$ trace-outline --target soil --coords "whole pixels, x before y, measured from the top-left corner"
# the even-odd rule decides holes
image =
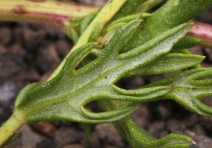
[[[18,23],[4,22],[0,22],[0,126],[11,115],[13,108],[15,99],[19,91],[28,84],[37,81],[44,82],[65,56],[74,44],[66,36],[52,27],[34,24]],[[23,136],[5,148],[131,148],[114,127],[111,123],[92,125],[92,131],[93,141],[90,141],[79,123],[60,121],[44,121],[37,123],[23,126],[18,132]],[[190,111],[173,101],[167,100],[165,101],[159,101],[142,104],[140,106],[131,116],[136,123],[144,128],[154,136],[160,138],[165,136],[170,133],[184,134],[192,138],[197,143],[191,147],[194,148],[212,148],[212,118],[202,117]],[[138,87],[171,75],[172,74],[166,74],[142,78],[138,77],[129,79],[124,79],[118,83],[123,87],[129,89],[133,89]],[[202,66],[208,67],[212,67],[212,49],[197,46],[191,49],[191,51],[197,54],[206,55],[207,57]],[[198,20],[212,24],[212,7],[196,19]],[[207,104],[212,106],[212,100],[208,99],[203,99]],[[104,0],[98,3],[103,4]]]

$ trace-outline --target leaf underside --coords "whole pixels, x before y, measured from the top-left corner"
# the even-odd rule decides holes
[[[132,36],[140,25],[140,21],[135,20],[122,26],[103,50],[100,56],[95,60],[76,71],[76,65],[79,59],[83,57],[88,51],[97,46],[97,43],[89,43],[83,46],[70,55],[60,74],[54,79],[41,85],[35,86],[31,92],[26,94],[23,98],[16,103],[16,108],[20,110],[27,110],[31,114],[26,118],[27,122],[32,122],[46,119],[51,120],[57,120],[61,119],[75,121],[79,122],[94,123],[109,122],[117,120],[133,112],[137,108],[133,106],[129,106],[127,102],[122,108],[118,108],[113,111],[98,113],[94,113],[83,107],[88,103],[95,100],[102,100],[113,99],[113,100],[142,102],[154,100],[154,98],[164,95],[171,90],[171,86],[162,86],[150,88],[145,90],[141,89],[136,90],[137,94],[135,95],[129,91],[126,96],[124,92],[120,91],[114,87],[114,82],[130,72],[135,72],[134,69],[144,67],[149,63],[168,53],[176,42],[184,36],[191,27],[191,24],[184,24],[169,30],[157,38],[157,37],[151,40],[145,44],[135,48],[126,53],[117,55],[118,50],[123,47],[123,41],[127,41],[130,36]],[[193,58],[202,59],[199,57],[194,57]]]
[[[212,95],[212,81],[211,77],[212,69],[201,68],[197,68],[204,58],[202,56],[190,54],[186,48],[188,48],[198,43],[198,39],[188,37],[184,37],[193,25],[190,23],[184,23],[203,11],[208,5],[212,5],[212,0],[199,1],[183,0],[170,0],[162,7],[150,15],[147,13],[139,13],[133,14],[134,8],[145,2],[151,3],[155,0],[129,0],[117,14],[105,29],[100,33],[98,26],[92,32],[88,43],[82,46],[69,55],[60,73],[53,79],[43,84],[34,83],[27,86],[19,95],[15,103],[16,110],[23,112],[26,116],[26,122],[30,123],[42,120],[66,120],[87,123],[96,123],[113,122],[117,128],[132,147],[156,148],[180,148],[187,147],[191,144],[192,140],[186,136],[174,134],[170,134],[163,138],[158,140],[155,139],[144,130],[133,122],[128,115],[137,109],[136,103],[139,103],[163,99],[173,99],[191,110],[201,115],[207,116],[211,116],[212,112],[211,108],[200,101],[200,98]],[[141,76],[170,73],[168,72],[181,71],[181,73],[170,78],[166,78],[134,90],[126,90],[118,87],[114,84],[121,79],[127,77]],[[75,43],[98,12],[96,12],[76,21],[73,25],[71,29]],[[94,52],[98,55],[96,59],[91,61],[82,67],[77,69],[78,64],[85,56]],[[104,112],[97,113],[93,112],[85,106],[92,101],[97,101]],[[186,9],[194,11],[191,15]],[[99,33],[101,37],[96,37]]]

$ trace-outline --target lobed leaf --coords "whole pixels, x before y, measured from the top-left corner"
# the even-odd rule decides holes
[[[43,84],[37,85],[29,92],[22,95],[23,99],[20,99],[16,104],[16,109],[26,113],[26,120],[28,123],[42,120],[68,120],[89,123],[98,123],[115,121],[122,118],[131,113],[137,108],[133,104],[127,105],[128,103],[113,110],[99,113],[93,113],[84,106],[90,102],[96,100],[113,100],[132,101],[136,102],[141,101],[152,100],[152,97],[156,98],[170,91],[170,87],[160,87],[147,90],[153,94],[151,95],[147,94],[142,90],[137,90],[137,96],[124,95],[124,93],[114,88],[113,83],[128,72],[142,65],[145,65],[155,60],[170,51],[173,45],[186,34],[191,27],[191,24],[184,24],[172,29],[153,39],[145,44],[126,53],[118,55],[118,51],[131,39],[140,26],[140,20],[135,20],[126,24],[119,28],[113,37],[103,50],[100,56],[96,59],[78,70],[76,70],[77,63],[86,53],[91,51],[94,48],[98,47],[96,43],[89,43],[81,47],[69,56],[61,72],[53,79]]]
[[[154,138],[148,133],[143,129],[135,124],[130,118],[131,117],[127,117],[121,120],[115,122],[115,126],[118,128],[121,133],[130,144],[133,148],[156,148],[154,147],[161,148],[187,148],[192,144],[192,140],[189,137],[181,135],[175,134],[170,134],[163,138],[157,140]]]
[[[200,101],[201,97],[212,96],[212,75],[211,77],[212,69],[202,69],[197,66],[204,58],[196,55],[191,55],[186,48],[197,44],[200,40],[189,37],[184,37],[193,25],[189,23],[182,24],[200,13],[212,4],[212,0],[199,1],[187,0],[169,0],[166,4],[151,15],[146,13],[136,13],[136,8],[142,4],[146,8],[139,7],[143,10],[148,10],[154,5],[154,1],[150,0],[132,0],[116,1],[110,0],[104,8],[99,13],[95,12],[83,18],[70,22],[70,27],[71,37],[77,45],[73,47],[74,52],[68,56],[66,61],[62,68],[57,76],[43,84],[34,83],[25,87],[21,92],[18,97],[15,104],[16,110],[24,119],[28,123],[44,120],[65,120],[82,122],[87,133],[90,133],[86,123],[94,123],[113,122],[128,142],[134,147],[139,147],[150,148],[154,147],[163,148],[176,148],[189,147],[192,142],[190,138],[181,135],[171,134],[163,138],[156,140],[144,130],[136,125],[128,116],[131,113],[138,108],[134,105],[140,102],[144,102],[162,99],[173,99],[201,115],[212,116],[212,109]],[[154,74],[160,74],[187,69],[189,68],[197,68],[199,69],[188,70],[171,78],[167,78],[134,90],[126,90],[113,85],[119,80],[124,77],[137,75],[142,76]],[[81,61],[90,53],[99,54],[97,58],[79,69],[76,68]],[[91,101],[98,101],[104,112],[97,113],[93,112],[86,107]],[[106,26],[110,21],[110,25]]]
[[[178,71],[181,70],[186,69],[202,62],[204,58],[203,56],[189,54],[173,53],[169,53],[163,56],[151,63],[144,66],[142,66],[132,71],[125,76],[143,76],[148,75],[161,74]]]
[[[208,116],[212,116],[212,108],[202,103],[199,99],[202,97],[210,96],[212,95],[212,91],[211,87],[212,85],[212,81],[209,79],[211,76],[212,69],[202,68],[198,68],[200,69],[187,70],[189,71],[184,72],[173,77],[167,78],[151,84],[146,87],[161,86],[171,86],[172,88],[173,89],[164,96],[167,99],[171,99],[175,100],[193,111],[201,115]]]

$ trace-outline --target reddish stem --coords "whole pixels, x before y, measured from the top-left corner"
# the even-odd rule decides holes
[[[191,36],[201,39],[201,40],[200,44],[204,46],[206,46],[212,48],[212,25],[204,23],[199,22],[195,22],[194,26],[192,28],[187,35],[190,36]]]
[[[0,0],[0,20],[13,21],[21,21],[30,22],[43,23],[57,27],[59,29],[70,37],[71,37],[69,29],[70,23],[70,21],[79,18],[97,10],[101,7],[95,6],[73,3],[51,1],[45,0]],[[204,23],[196,22],[195,23],[193,27],[189,32],[189,33],[186,35],[195,37],[201,39],[200,45],[206,46],[212,48],[212,25]]]
[[[84,16],[99,9],[99,6],[83,5],[78,3],[68,2],[44,1],[46,0],[0,0],[0,20],[11,21],[20,21],[24,22],[41,23],[54,26],[56,27],[66,34],[70,36],[69,26],[71,21]]]

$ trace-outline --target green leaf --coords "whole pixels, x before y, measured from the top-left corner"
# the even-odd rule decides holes
[[[134,12],[136,7],[138,7],[138,6],[148,0],[128,0],[124,5],[114,17],[112,21],[116,20],[131,14]]]
[[[100,56],[95,60],[86,65],[80,69],[76,70],[77,63],[87,52],[97,47],[97,43],[90,43],[83,46],[78,49],[69,56],[61,72],[52,80],[37,86],[27,93],[24,93],[23,98],[18,101],[16,109],[26,114],[26,119],[27,123],[43,120],[66,120],[89,123],[98,123],[114,121],[120,119],[133,112],[137,108],[133,105],[128,106],[128,105],[119,107],[114,110],[105,112],[97,113],[92,112],[85,108],[85,105],[90,102],[96,100],[105,100],[109,99],[116,100],[133,100],[136,102],[140,100],[151,99],[149,96],[142,91],[138,92],[138,96],[127,96],[122,93],[113,87],[113,83],[128,72],[140,66],[151,62],[170,51],[173,45],[186,34],[191,27],[191,24],[184,24],[170,30],[148,42],[147,43],[128,52],[118,55],[118,51],[129,41],[140,26],[140,20],[135,20],[123,25],[115,34],[111,40],[103,50]],[[155,88],[151,90],[153,95],[150,97],[158,97],[171,90],[169,88],[164,87],[160,88]],[[165,91],[157,91],[161,90]]]
[[[103,46],[105,46],[110,40],[117,30],[118,28],[127,23],[131,21],[138,20],[142,19],[142,20],[150,16],[150,14],[148,13],[137,13],[139,14],[135,14],[129,15],[127,16],[114,21],[109,24],[105,28],[101,33],[101,34],[97,39],[96,41]]]
[[[77,30],[72,27],[70,27],[70,34],[71,32],[70,36],[74,43],[76,43],[78,41],[79,37],[79,35],[77,31],[75,31]]]
[[[143,76],[147,75],[162,74],[177,71],[185,69],[193,66],[202,62],[204,58],[203,56],[188,54],[174,53],[170,53],[163,56],[151,63],[144,66],[142,66],[132,71],[125,76]]]
[[[81,23],[80,24],[80,34],[84,34],[83,33],[89,25],[94,18],[95,18],[99,11],[92,13],[87,15],[87,16],[83,18]]]
[[[173,89],[167,93],[164,97],[167,99],[172,99],[178,102],[193,111],[201,115],[208,116],[212,116],[212,108],[204,104],[199,100],[202,97],[212,96],[212,84],[211,75],[212,69],[200,68],[199,69],[189,70],[187,71],[170,78],[163,79],[159,81],[146,86],[146,87],[161,86],[169,86]]]
[[[197,38],[187,36],[183,38],[172,48],[175,49],[185,49],[190,48],[200,43],[201,40]]]
[[[136,10],[136,12],[147,12],[156,6],[164,1],[165,0],[149,0],[139,6]]]
[[[168,0],[166,4],[154,12],[153,12],[151,16],[147,18],[147,19],[142,26],[142,30],[137,34],[134,37],[127,46],[122,50],[126,51],[137,46],[142,44],[160,34],[166,31],[169,29],[186,22],[193,18],[197,16],[212,5],[212,0],[203,0],[205,1],[197,0],[199,1],[193,0],[182,0],[184,1],[176,0]],[[187,43],[186,41],[182,40],[180,41],[185,43],[179,43],[185,47],[189,47],[189,46],[194,44],[195,42],[196,41],[189,42]]]
[[[34,83],[25,87],[18,96],[15,105],[15,112],[7,125],[14,126],[2,143],[18,128],[25,122],[30,123],[42,120],[67,120],[71,121],[82,122],[86,132],[90,137],[90,130],[87,125],[91,123],[113,122],[128,142],[134,147],[153,148],[153,147],[164,148],[176,148],[189,147],[192,142],[190,138],[181,135],[171,134],[163,138],[156,140],[143,129],[137,126],[128,116],[137,108],[136,104],[139,102],[144,102],[162,99],[173,99],[201,115],[212,116],[212,109],[208,106],[200,101],[201,97],[212,96],[212,69],[202,69],[197,66],[204,58],[196,55],[191,55],[186,48],[190,47],[198,43],[200,40],[189,37],[184,37],[193,25],[190,23],[181,24],[196,16],[212,4],[212,0],[168,0],[166,4],[151,15],[146,13],[137,13],[136,10],[142,3],[144,7],[141,11],[148,10],[155,4],[153,0],[110,0],[105,7],[100,10],[100,13],[95,12],[77,20],[68,22],[71,24],[69,30],[72,38],[76,44],[73,48],[74,52],[68,55],[66,62],[63,62],[47,82],[43,84]],[[140,88],[133,90],[125,90],[114,85],[122,78],[130,76],[141,76],[166,73],[185,69],[186,71],[173,77],[164,79]],[[91,101],[97,101],[104,111],[99,113],[93,112],[86,107]],[[97,58],[80,68],[76,68],[81,61],[91,53],[95,54]],[[2,133],[6,131],[7,126],[3,126]],[[187,70],[192,68],[197,68],[199,69]],[[156,1],[161,3],[161,0]]]
[[[127,117],[123,119],[115,122],[115,125],[121,133],[130,144],[133,148],[187,148],[192,144],[192,140],[189,137],[181,135],[175,134],[170,134],[163,138],[156,140],[143,129],[142,128],[137,126],[129,117]]]
[[[83,46],[70,55],[63,69],[59,75],[52,80],[36,87],[30,92],[26,94],[19,104],[16,106],[17,110],[21,110],[27,113],[28,115],[26,120],[29,122],[32,122],[44,119],[59,119],[75,121],[91,123],[97,123],[113,121],[123,117],[129,114],[134,111],[137,107],[128,107],[117,110],[117,114],[107,113],[92,114],[94,117],[88,117],[83,111],[82,105],[85,100],[95,98],[95,96],[102,95],[102,98],[104,98],[104,94],[105,93],[101,94],[102,87],[95,86],[99,79],[106,79],[100,75],[93,74],[100,70],[101,67],[96,67],[96,69],[93,69],[93,64],[89,69],[94,71],[88,71],[87,67],[83,72],[75,69],[77,62],[91,49],[96,46],[96,43],[90,43]],[[118,31],[113,40],[120,39],[120,35],[122,34],[124,41],[131,32],[138,28],[140,22],[134,21],[124,26]],[[105,65],[102,60],[105,58],[102,54],[96,61],[96,65],[100,64]],[[109,51],[113,51],[109,48],[114,46],[108,46],[106,51],[107,55]],[[111,93],[104,89],[106,94]],[[116,43],[111,41],[110,45]],[[94,87],[89,88],[92,84]],[[106,71],[104,75],[108,75]]]
[[[30,84],[25,87],[24,86],[24,90],[23,88],[20,93],[18,95],[15,101],[15,107],[19,105],[22,101],[22,99],[26,96],[24,95],[28,95],[26,94],[30,91],[35,87],[39,85],[39,83],[33,83],[31,84]]]

